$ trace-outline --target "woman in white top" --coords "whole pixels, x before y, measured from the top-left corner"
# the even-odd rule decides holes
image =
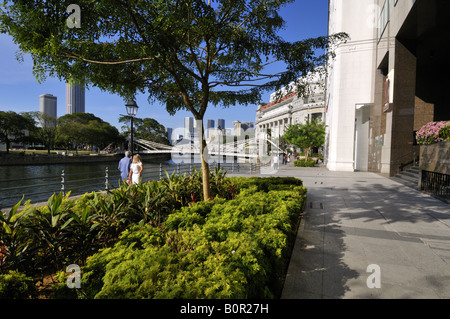
[[[127,180],[131,181],[132,184],[138,184],[140,181],[143,168],[141,157],[137,154],[135,155],[134,155],[132,163],[130,169],[129,175],[129,179]]]

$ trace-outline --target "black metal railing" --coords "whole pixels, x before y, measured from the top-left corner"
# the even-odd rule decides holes
[[[433,195],[448,202],[450,201],[450,175],[422,170],[421,179],[421,190],[425,192]]]
[[[395,162],[399,164],[397,164],[398,174],[400,174],[405,168],[406,167],[410,167],[410,166],[414,167],[419,164],[420,156],[418,156],[416,151],[415,150],[401,156],[394,161]],[[411,158],[411,155],[413,155],[413,159],[405,162],[403,162],[404,158]]]

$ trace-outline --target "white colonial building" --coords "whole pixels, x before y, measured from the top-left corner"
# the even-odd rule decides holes
[[[300,123],[305,123],[307,119],[312,120],[318,120],[323,121],[325,112],[325,99],[324,80],[319,76],[315,76],[308,80],[309,88],[307,96],[298,97],[297,91],[285,95],[281,98],[277,99],[277,92],[273,93],[268,104],[264,103],[259,104],[256,112],[255,127],[255,132],[257,136],[260,132],[266,132],[270,129],[272,139],[282,136],[289,125]],[[283,87],[282,92],[286,91]]]

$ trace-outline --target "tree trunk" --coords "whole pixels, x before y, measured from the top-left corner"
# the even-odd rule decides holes
[[[311,149],[311,147],[307,147],[306,149],[305,147],[305,162],[306,162],[308,161]]]
[[[203,135],[203,120],[196,119],[197,123],[197,130],[198,134],[199,144],[201,159],[202,168],[203,196],[203,200],[206,201],[210,200],[211,195],[210,194],[210,178],[209,180],[210,171],[208,161],[208,156],[209,158],[206,142]]]
[[[6,139],[5,142],[6,149],[6,153],[9,154],[10,147],[11,145],[11,141],[8,139]]]

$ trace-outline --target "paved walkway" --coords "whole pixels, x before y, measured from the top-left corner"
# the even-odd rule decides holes
[[[283,166],[275,175],[282,176],[293,176],[301,178],[308,189],[308,196],[305,213],[299,228],[284,287],[282,298],[287,299],[328,298],[338,299],[359,298],[402,298],[407,299],[450,298],[450,206],[430,196],[373,173],[359,172],[331,172],[324,168],[296,168]],[[379,282],[380,288],[376,287]]]

